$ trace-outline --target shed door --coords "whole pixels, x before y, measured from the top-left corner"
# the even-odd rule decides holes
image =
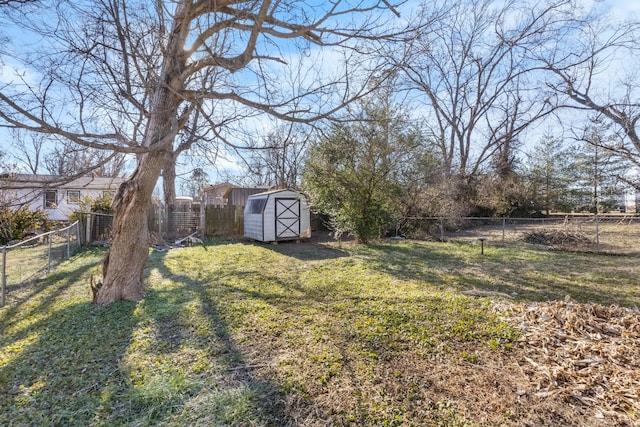
[[[299,237],[300,233],[300,199],[296,198],[275,198],[275,232],[276,240],[286,238]]]

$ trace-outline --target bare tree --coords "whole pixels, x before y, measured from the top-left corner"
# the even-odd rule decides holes
[[[517,148],[520,135],[533,124],[548,116],[555,107],[539,94],[543,93],[533,74],[536,64],[524,54],[529,46],[543,44],[550,37],[572,4],[566,0],[539,3],[516,1],[497,2],[490,0],[462,0],[455,2],[423,2],[411,41],[401,46],[393,46],[393,52],[388,55],[406,76],[405,89],[416,94],[416,99],[422,104],[420,109],[428,122],[443,161],[443,168],[452,176],[459,176],[463,181],[478,174],[493,157],[499,171],[507,172],[511,167],[513,151]]]
[[[40,0],[0,0],[0,7],[3,6],[16,6],[30,3],[34,3]]]
[[[583,117],[596,113],[598,120],[605,119],[614,124],[619,138],[614,139],[615,144],[603,146],[605,150],[611,151],[640,167],[640,136],[639,132],[640,108],[640,84],[638,80],[638,64],[636,60],[640,53],[640,22],[616,22],[607,15],[594,13],[567,27],[562,39],[544,49],[534,49],[529,53],[541,63],[541,68],[547,72],[546,82],[549,89],[559,96],[558,105],[574,112],[584,112]],[[633,182],[636,188],[640,190],[640,182]]]
[[[57,144],[51,149],[44,153],[42,159],[46,173],[63,177],[71,177],[91,173],[95,176],[112,177],[118,177],[123,175],[126,162],[126,156],[118,153],[110,153],[99,150],[91,149],[80,147],[75,144],[66,143],[62,142]]]
[[[101,150],[87,148],[58,139],[54,136],[29,132],[29,134],[19,129],[15,129],[11,132],[12,140],[12,149],[11,154],[18,166],[32,174],[40,174],[45,173],[60,176],[60,182],[67,181],[74,177],[90,173],[96,176],[113,177],[123,176],[127,160],[124,154],[106,152]]]
[[[38,15],[27,6],[21,7],[15,23],[39,32],[46,44],[46,56],[22,56],[24,67],[39,70],[37,82],[23,76],[12,85],[0,87],[0,121],[6,126],[53,134],[85,147],[136,155],[137,167],[127,182],[121,186],[112,203],[115,215],[110,249],[103,263],[103,285],[97,292],[95,301],[100,304],[121,300],[140,300],[144,295],[142,276],[148,253],[147,213],[154,187],[170,156],[187,150],[198,138],[176,138],[183,132],[232,143],[234,139],[229,125],[260,113],[291,121],[308,122],[329,116],[343,105],[361,96],[367,86],[360,84],[358,70],[337,62],[321,70],[317,79],[306,81],[294,92],[278,90],[278,78],[281,69],[291,66],[292,52],[326,47],[346,49],[345,56],[359,53],[359,39],[378,39],[386,24],[380,20],[389,14],[389,1],[334,1],[325,3],[298,1],[235,1],[183,0],[162,2],[107,0],[92,2],[74,2],[59,0]]]
[[[207,174],[203,168],[196,167],[188,174],[187,178],[184,178],[181,185],[182,193],[195,199],[199,198],[198,197],[201,189],[207,183],[209,178]]]
[[[43,149],[47,140],[46,135],[35,135],[31,134],[27,135],[23,131],[16,129],[11,134],[13,142],[14,153],[13,157],[32,174],[36,174],[40,171],[43,160]]]
[[[15,164],[11,164],[7,162],[7,155],[4,151],[0,151],[0,174],[4,175],[8,175],[9,174],[13,171],[15,170],[16,166]]]
[[[253,184],[284,188],[296,188],[299,184],[302,172],[302,165],[309,142],[311,127],[293,123],[287,123],[271,131],[246,154],[242,156],[245,163],[246,176]]]

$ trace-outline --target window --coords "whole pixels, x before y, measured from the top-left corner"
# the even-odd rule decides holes
[[[76,190],[68,190],[67,193],[67,200],[69,204],[76,204],[76,205],[80,203],[80,191]]]
[[[261,198],[257,199],[258,198],[249,200],[248,204],[247,211],[250,214],[261,214],[263,211],[266,204],[267,200],[266,198]]]
[[[57,191],[55,190],[46,190],[44,194],[44,208],[47,209],[55,209],[57,206]]]

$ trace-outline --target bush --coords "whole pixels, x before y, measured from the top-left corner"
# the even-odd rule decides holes
[[[112,198],[108,196],[104,196],[96,198],[84,198],[82,201],[80,210],[76,210],[70,214],[69,218],[72,222],[77,220],[83,223],[86,219],[87,211],[86,207],[89,207],[88,211],[95,213],[103,213],[108,214],[112,213],[111,206]]]
[[[23,240],[28,233],[33,232],[39,229],[47,229],[47,214],[42,210],[31,210],[26,206],[16,209],[12,209],[5,207],[0,208],[0,244],[5,245],[9,242],[15,240]]]

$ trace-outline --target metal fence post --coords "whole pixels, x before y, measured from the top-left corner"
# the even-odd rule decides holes
[[[66,231],[67,241],[67,259],[70,258],[70,230],[68,227]]]
[[[599,217],[597,212],[595,215],[596,237],[596,253],[600,252],[599,251],[600,242],[599,239]]]
[[[51,270],[51,259],[52,241],[52,235],[51,233],[48,237],[49,241],[48,242],[48,259],[47,274],[49,274]]]
[[[502,219],[502,242],[503,246],[505,242],[505,238],[506,222],[506,217],[503,216]]]
[[[2,248],[2,254],[1,283],[2,287],[1,294],[1,303],[0,305],[4,306],[5,305],[6,297],[6,254],[7,250],[5,245]]]
[[[91,231],[92,214],[91,212],[87,212],[86,220],[85,239],[85,246],[89,248],[92,240]]]

